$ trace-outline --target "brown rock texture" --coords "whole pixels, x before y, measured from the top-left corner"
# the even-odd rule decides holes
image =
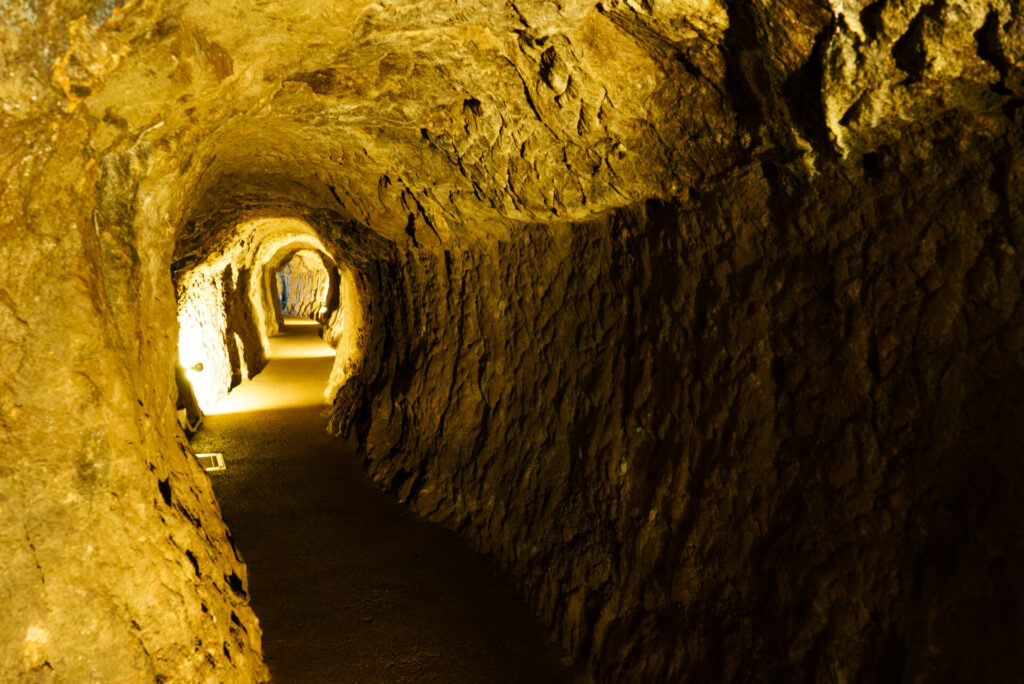
[[[278,288],[280,294],[282,283],[287,289],[287,294],[281,293],[282,301],[282,313],[293,316],[313,318],[326,314],[328,292],[330,288],[330,279],[328,268],[334,265],[325,263],[320,254],[308,251],[298,251],[278,269]]]
[[[1019,0],[887,0],[451,2],[9,0],[0,5],[0,582],[0,679],[7,681],[263,681],[259,621],[247,604],[246,571],[174,415],[174,363],[182,339],[197,339],[211,398],[258,371],[276,327],[274,271],[299,249],[323,253],[329,283],[325,336],[340,349],[330,386],[333,429],[358,435],[369,474],[422,515],[451,527],[506,571],[595,681],[1018,681],[1024,678],[1022,450],[1024,439],[1024,199],[1024,9]]]
[[[998,200],[993,190],[1024,170],[997,148],[986,157],[1011,164],[950,162],[942,176],[922,174],[914,161],[890,159],[895,168],[868,186],[832,178],[827,206],[812,193],[780,190],[777,168],[744,169],[684,204],[653,202],[617,212],[602,222],[531,229],[528,239],[426,259],[410,256],[399,272],[409,296],[384,318],[409,322],[388,334],[409,341],[379,361],[358,425],[372,474],[421,514],[452,527],[511,573],[567,646],[603,681],[742,681],[754,677],[775,681],[1014,680],[1019,674],[1020,595],[1014,584],[1024,562],[1011,521],[1021,521],[1019,445],[1024,433],[1019,302],[1023,263],[1012,246],[1021,236],[1021,206]],[[890,237],[881,246],[873,229]]]

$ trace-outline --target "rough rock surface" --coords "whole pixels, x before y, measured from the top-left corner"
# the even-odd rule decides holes
[[[327,313],[327,300],[331,284],[328,269],[331,265],[327,264],[319,253],[304,250],[295,253],[277,271],[278,290],[280,297],[282,314],[307,318],[316,318]]]
[[[324,247],[308,224],[292,219],[259,219],[242,223],[232,232],[234,239],[207,255],[201,263],[190,268],[184,266],[174,273],[178,311],[178,354],[184,367],[190,369],[189,378],[200,401],[207,404],[225,396],[230,389],[259,372],[265,365],[269,347],[268,338],[277,333],[283,321],[276,276],[294,254],[317,254]],[[295,301],[306,314],[314,305],[317,289],[299,288],[299,297]],[[313,255],[325,281],[318,286],[326,292],[328,283],[323,260]]]
[[[0,561],[7,610],[0,612],[0,679],[250,681],[263,679],[258,621],[246,604],[245,568],[233,550],[205,474],[197,467],[173,418],[173,365],[182,273],[203,273],[211,299],[199,319],[233,331],[215,344],[218,373],[230,382],[259,366],[259,331],[272,329],[266,272],[227,265],[271,263],[248,238],[262,221],[302,223],[279,249],[320,248],[346,272],[359,321],[349,329],[362,354],[336,363],[333,425],[360,435],[370,473],[421,513],[453,527],[510,573],[567,646],[598,680],[1016,681],[1024,677],[1024,661],[1013,638],[1024,628],[1021,475],[1024,375],[1022,136],[1024,132],[1024,9],[1019,0],[831,0],[513,3],[178,0],[7,0],[0,8]]]
[[[1024,437],[1024,323],[1019,312],[1024,265],[1014,246],[1024,235],[1020,200],[994,191],[1024,174],[1020,155],[987,149],[1005,165],[950,162],[943,176],[926,174],[910,159],[869,187],[834,177],[826,205],[809,193],[784,194],[771,169],[744,169],[686,204],[653,202],[616,213],[603,222],[533,229],[525,240],[432,257],[410,256],[395,273],[407,293],[382,319],[397,322],[387,334],[403,342],[377,362],[357,424],[372,474],[423,515],[453,527],[512,574],[564,642],[602,681],[794,681],[1007,680],[1020,677],[1021,595],[1015,585],[1024,561],[1013,521],[1024,520],[1019,444]]]

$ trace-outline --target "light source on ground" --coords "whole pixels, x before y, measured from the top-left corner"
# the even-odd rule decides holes
[[[179,359],[199,404],[203,410],[214,401],[216,393],[215,388],[211,386],[212,375],[205,372],[207,355],[207,351],[204,344],[201,327],[186,321],[179,321],[179,332],[178,347]]]

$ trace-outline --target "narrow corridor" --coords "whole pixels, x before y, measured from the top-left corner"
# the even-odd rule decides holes
[[[193,444],[196,452],[223,452],[227,471],[210,473],[223,516],[248,567],[252,605],[262,624],[264,654],[275,682],[294,682],[563,682],[571,679],[538,622],[502,576],[497,575],[488,560],[472,552],[450,531],[416,518],[362,474],[353,449],[324,431],[323,390],[333,362],[332,349],[317,337],[318,326],[299,319],[288,319],[284,335],[273,338],[270,364],[253,380],[242,384],[212,409]]]

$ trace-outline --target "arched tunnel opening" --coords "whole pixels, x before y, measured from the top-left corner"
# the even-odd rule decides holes
[[[198,362],[204,370],[188,372],[206,414],[205,423],[191,435],[191,448],[207,467],[223,520],[231,529],[233,547],[247,560],[248,578],[243,585],[262,630],[262,653],[276,679],[377,681],[386,673],[415,673],[416,679],[554,681],[567,679],[560,653],[542,638],[544,632],[526,606],[510,597],[509,587],[453,535],[408,517],[392,498],[370,485],[359,467],[358,445],[328,436],[325,413],[348,379],[360,373],[372,304],[364,303],[365,281],[309,222],[296,219],[265,218],[237,223],[225,236],[222,249],[196,251],[196,259],[177,273],[180,365],[191,368]]]
[[[220,248],[174,270],[178,316],[178,361],[190,386],[179,386],[179,408],[189,401],[187,394],[193,393],[203,412],[224,410],[219,405],[232,389],[262,371],[272,354],[272,338],[284,333],[288,316],[294,329],[302,320],[317,324],[319,336],[326,344],[293,345],[277,351],[276,356],[333,356],[334,364],[321,392],[329,402],[361,362],[366,312],[356,275],[344,262],[326,252],[327,248],[309,224],[294,218],[258,218],[229,228],[227,241]]]
[[[1024,461],[1024,193],[1024,10],[1019,0],[908,2],[460,2],[8,0],[0,7],[0,480],[0,681],[459,681],[732,682],[1021,681],[1024,622]],[[225,469],[208,471],[196,454],[221,454]]]

